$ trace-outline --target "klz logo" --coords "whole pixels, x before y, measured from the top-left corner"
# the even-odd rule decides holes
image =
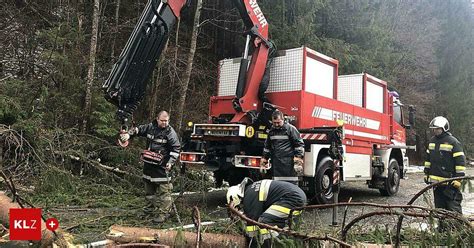
[[[10,217],[9,221],[10,225],[10,240],[41,240],[41,209],[27,208],[23,209],[10,209]]]

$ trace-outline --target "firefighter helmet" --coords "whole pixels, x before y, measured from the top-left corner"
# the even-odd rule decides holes
[[[449,130],[450,126],[448,121],[445,117],[441,116],[438,116],[433,119],[432,120],[429,125],[429,128],[433,129],[436,128],[442,128],[444,132],[450,131]]]
[[[229,188],[226,195],[228,205],[231,202],[235,203],[233,204],[235,205],[239,205],[241,201],[241,200],[244,196],[245,189],[247,185],[252,183],[253,182],[251,178],[245,177],[240,184],[233,186],[229,187]]]
[[[240,185],[230,186],[227,192],[226,199],[227,197],[227,203],[229,204],[232,202],[235,206],[240,204],[241,200],[241,199],[243,196],[243,192],[240,188],[239,186]]]

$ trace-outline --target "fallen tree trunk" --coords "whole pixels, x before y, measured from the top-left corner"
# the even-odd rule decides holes
[[[154,242],[175,247],[196,247],[196,235],[198,234],[192,232],[163,230],[147,228],[127,227],[114,225],[109,228],[109,234],[106,234],[107,238],[119,243],[144,242]],[[243,236],[239,236],[224,234],[202,233],[202,241],[199,247],[245,247],[245,239]]]
[[[55,230],[58,237],[55,237],[55,234],[47,229],[45,224],[43,220],[41,222],[42,237],[39,243],[40,247],[52,247],[53,242],[61,247],[68,247],[70,243],[65,239],[66,233],[59,229]],[[18,203],[12,201],[9,197],[4,194],[6,193],[0,190],[0,223],[6,227],[10,226],[9,225],[9,208],[21,208]]]

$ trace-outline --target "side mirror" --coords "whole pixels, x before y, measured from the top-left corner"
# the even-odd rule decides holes
[[[416,110],[414,106],[413,105],[409,105],[409,122],[410,126],[414,126],[415,124],[415,114]]]

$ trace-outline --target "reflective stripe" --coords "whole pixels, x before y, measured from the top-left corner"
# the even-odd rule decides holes
[[[464,172],[466,168],[465,166],[455,166],[456,173],[457,172]]]
[[[261,234],[260,236],[262,241],[272,238],[272,234],[268,233],[266,234]]]
[[[271,180],[262,180],[259,191],[259,201],[265,201],[267,198],[269,190],[271,184]]]
[[[143,175],[143,179],[144,178],[152,182],[167,182],[170,180],[167,178],[153,178],[147,175]]]
[[[267,230],[266,234],[261,232],[260,235],[262,241],[263,241],[270,238],[275,237],[276,237],[280,234],[279,233],[273,230],[261,229],[263,230]]]
[[[275,136],[270,136],[270,139],[273,140],[286,140],[290,138],[286,135],[273,135]]]
[[[464,156],[465,156],[464,152],[455,152],[454,154],[453,152],[453,157]]]
[[[272,205],[268,208],[270,209],[277,210],[277,211],[285,213],[289,215],[291,210],[290,208],[285,207],[278,205]],[[293,211],[293,215],[300,215],[301,213],[301,211],[295,210],[297,211]]]
[[[277,205],[274,205],[270,206],[270,209],[273,209],[284,213],[289,214],[289,213],[291,209],[281,206]]]
[[[246,226],[246,232],[248,237],[256,237],[258,233],[259,234],[261,235],[261,239],[264,240],[269,238],[278,236],[279,234],[278,232],[264,228],[260,228],[259,226]]]
[[[273,209],[268,209],[263,213],[278,217],[279,218],[288,218],[288,216],[289,214]]]
[[[435,149],[435,145],[437,144],[433,143],[429,143],[428,148],[430,150],[434,150]]]
[[[270,152],[270,150],[266,148],[264,148],[263,152]]]
[[[246,232],[251,232],[259,230],[259,227],[255,225],[253,226],[246,226]]]
[[[257,226],[256,225],[252,226],[246,226],[245,232],[246,231],[248,237],[253,237],[257,236],[258,232],[259,229],[261,229]]]
[[[439,150],[442,151],[440,150],[447,151],[452,151],[453,146],[448,144],[440,144]]]
[[[155,139],[152,141],[156,143],[160,143],[164,144],[168,142],[166,139]]]
[[[273,180],[282,181],[298,181],[298,177],[273,177]]]
[[[428,153],[429,155],[430,152],[427,148],[426,153]]]
[[[251,238],[256,237],[258,233],[258,231],[254,231],[252,232],[247,232],[247,236]]]
[[[173,158],[177,158],[179,155],[179,153],[174,152],[170,152],[170,156],[175,157]]]
[[[431,162],[425,161],[424,164],[425,167],[430,167],[431,166]]]
[[[448,178],[441,177],[432,175],[428,176],[431,177],[429,178],[435,181],[435,182],[439,182],[447,180]]]

